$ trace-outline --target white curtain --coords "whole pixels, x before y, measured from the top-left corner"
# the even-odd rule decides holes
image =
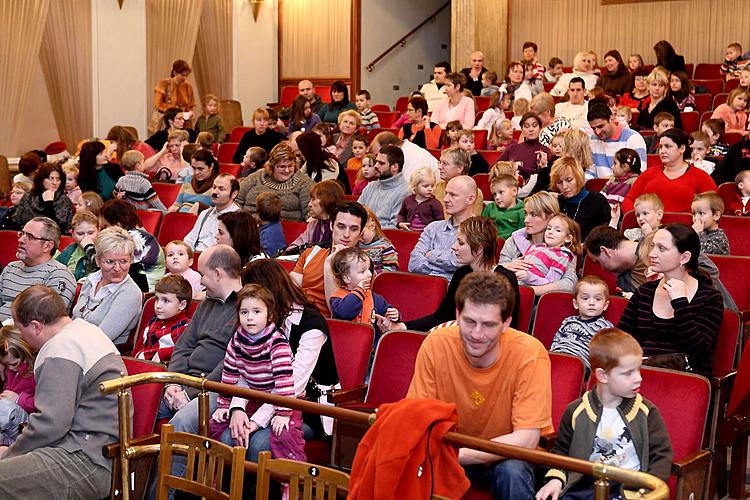
[[[34,67],[36,63],[48,13],[50,0],[0,0],[0,24],[4,29],[0,30],[0,45],[4,54],[0,59],[0,122],[0,155],[15,150],[18,136],[18,124],[27,104]]]
[[[232,49],[232,0],[211,0],[204,3],[203,12],[198,31],[193,64],[199,97],[208,93],[217,95],[221,99],[230,99],[232,95],[232,76],[233,72]]]
[[[72,152],[81,139],[93,136],[92,85],[91,9],[91,0],[66,0],[66,2],[55,1],[51,3],[39,56],[56,124],[61,138]]]

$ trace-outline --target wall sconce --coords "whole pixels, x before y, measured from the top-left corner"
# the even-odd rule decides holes
[[[261,6],[262,6],[265,0],[248,0],[251,6],[254,19],[257,23],[257,20]]]

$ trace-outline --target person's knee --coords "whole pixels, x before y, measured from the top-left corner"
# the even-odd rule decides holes
[[[263,429],[258,430],[251,436],[246,456],[246,459],[257,463],[259,453],[262,451],[270,451],[270,433],[271,431],[270,426]]]
[[[519,495],[517,498],[525,498],[526,495],[533,497],[534,480],[533,469],[529,463],[520,460],[508,459],[497,463],[493,466],[491,474],[492,480],[493,493],[497,496],[503,491],[507,490]]]

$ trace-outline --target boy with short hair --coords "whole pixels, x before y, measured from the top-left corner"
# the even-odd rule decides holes
[[[261,245],[266,255],[273,256],[279,251],[284,249],[288,246],[279,220],[282,206],[281,198],[277,194],[270,192],[262,192],[256,198],[256,205],[257,215],[260,221],[259,231]]]
[[[552,57],[548,64],[548,69],[544,73],[544,78],[545,82],[550,83],[556,83],[559,79],[563,72],[563,62],[560,58],[556,57]]]
[[[158,281],[155,288],[154,316],[138,336],[132,353],[132,357],[169,364],[170,359],[175,345],[189,322],[186,313],[192,299],[192,286],[185,278],[177,274],[168,274]]]
[[[746,67],[747,67],[749,61],[741,61],[742,49],[741,43],[735,42],[728,45],[725,52],[725,59],[720,68],[720,73],[727,81],[739,78],[740,71]]]
[[[370,107],[371,95],[369,91],[363,89],[357,92],[355,99],[355,104],[362,120],[362,125],[368,132],[371,130],[380,128],[379,120],[377,116]]]
[[[190,284],[192,289],[192,297],[200,300],[203,296],[203,287],[201,283],[201,275],[191,267],[193,263],[194,255],[192,248],[185,242],[181,240],[173,240],[166,245],[165,250],[165,263],[168,274],[174,274],[179,275],[186,279]]]
[[[658,408],[638,393],[641,381],[640,370],[643,352],[637,341],[630,335],[616,328],[605,328],[595,335],[589,344],[589,360],[596,386],[566,408],[559,425],[557,438],[551,452],[557,454],[648,473],[667,481],[671,473],[673,457],[670,437]],[[557,469],[550,469],[545,476],[546,484],[537,492],[536,499],[558,498],[563,494],[578,492],[593,492],[594,479],[589,476]]]
[[[470,158],[470,165],[468,175],[472,176],[476,174],[489,172],[489,165],[486,159],[475,150],[475,142],[473,130],[467,129],[463,129],[458,132],[458,146],[465,151]]]
[[[240,165],[241,169],[240,178],[245,177],[253,173],[262,167],[268,159],[268,154],[262,147],[251,147],[247,149]]]
[[[634,205],[634,210],[639,227],[627,229],[623,231],[623,235],[628,239],[632,241],[640,241],[649,234],[659,228],[664,214],[664,205],[659,196],[653,193],[644,193],[636,198]]]
[[[727,208],[729,213],[733,213],[738,216],[750,216],[750,170],[743,170],[737,174],[734,180],[737,186],[737,190]]]
[[[609,290],[607,284],[599,277],[592,275],[586,275],[576,283],[573,301],[574,308],[578,311],[578,315],[570,316],[564,319],[554,337],[550,348],[550,352],[560,352],[574,355],[578,357],[584,362],[587,374],[591,369],[589,362],[589,343],[596,333],[605,328],[612,328],[613,324],[603,316],[609,305]]]
[[[362,166],[362,159],[367,153],[369,142],[366,136],[358,134],[355,134],[352,139],[351,147],[353,156],[348,160],[346,168],[349,170],[360,170]]]
[[[512,175],[506,174],[501,174],[492,178],[490,187],[493,195],[493,201],[487,204],[482,212],[482,216],[491,219],[495,224],[498,236],[505,240],[509,238],[513,232],[524,227],[525,214],[523,201],[517,199],[518,191],[518,179]]]
[[[675,120],[673,115],[667,112],[659,112],[654,116],[653,128],[656,134],[645,137],[644,140],[646,144],[647,154],[658,154],[659,137],[662,133],[670,129],[674,128],[674,124]]]
[[[137,209],[147,210],[153,208],[159,210],[164,214],[167,210],[166,206],[162,203],[154,189],[148,177],[144,172],[144,156],[141,152],[134,150],[130,150],[123,154],[120,164],[125,171],[125,175],[118,180],[116,185],[115,190],[120,198],[132,205]]]
[[[709,136],[710,142],[709,150],[707,156],[711,158],[723,159],[726,155],[729,149],[727,144],[722,142],[722,139],[725,132],[725,122],[720,119],[717,118],[706,120],[701,127],[701,130]]]
[[[331,296],[329,300],[332,318],[373,325],[376,330],[376,343],[380,336],[377,326],[376,315],[384,316],[392,322],[400,321],[400,312],[384,298],[371,290],[372,271],[370,258],[366,250],[356,247],[350,247],[338,251],[332,255],[331,266],[332,273],[339,287]]]
[[[707,254],[730,255],[730,250],[728,238],[722,229],[718,227],[718,223],[724,211],[724,204],[720,195],[714,191],[708,191],[696,195],[691,205],[691,210],[693,214],[693,228],[698,234],[700,239],[701,253]]]
[[[715,163],[705,159],[710,146],[710,137],[704,131],[696,131],[691,134],[693,141],[691,145],[691,162],[693,165],[711,175],[715,168]]]
[[[492,96],[500,90],[500,87],[496,85],[497,78],[497,74],[492,71],[487,71],[482,74],[481,79],[482,85],[483,87],[480,93],[481,96]]]

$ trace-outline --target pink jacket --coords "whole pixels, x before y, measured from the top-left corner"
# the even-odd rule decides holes
[[[716,108],[711,116],[712,119],[722,119],[725,123],[725,132],[735,132],[743,134],[746,134],[747,118],[747,113],[744,111],[735,112],[728,104],[721,104]]]
[[[14,371],[4,367],[5,384],[4,389],[12,391],[18,394],[19,398],[17,404],[29,414],[36,412],[35,402],[34,400],[36,383],[32,372],[28,377],[23,376],[30,368],[26,362],[22,362],[18,367],[18,371]]]

